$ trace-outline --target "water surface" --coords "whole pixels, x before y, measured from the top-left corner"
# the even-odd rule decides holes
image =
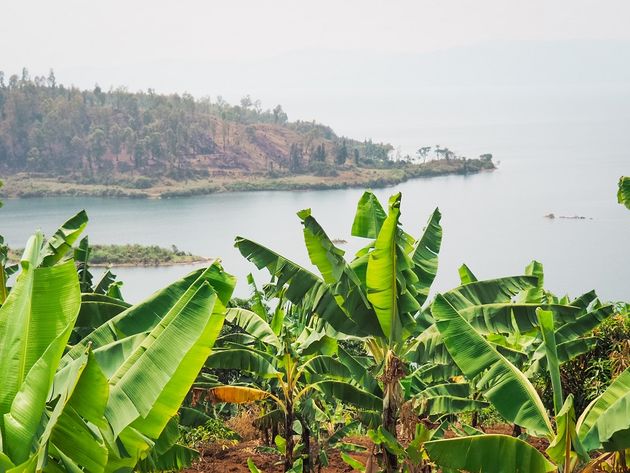
[[[457,267],[465,261],[480,279],[517,274],[534,258],[545,264],[546,286],[554,292],[575,295],[594,288],[603,298],[630,300],[630,212],[616,203],[616,183],[621,174],[630,174],[630,95],[629,90],[604,88],[591,90],[487,91],[444,91],[398,99],[401,105],[388,116],[368,123],[369,115],[359,107],[353,109],[357,127],[406,146],[441,143],[471,156],[491,151],[500,162],[497,171],[471,176],[450,176],[415,180],[375,192],[384,200],[395,191],[403,192],[402,220],[406,230],[417,236],[436,205],[443,212],[444,237],[436,289],[442,291],[458,284]],[[351,255],[363,242],[351,239],[350,227],[361,189],[345,190],[235,193],[162,200],[139,200],[65,197],[19,200],[9,199],[0,211],[0,231],[11,246],[21,246],[37,227],[48,233],[75,212],[85,207],[90,217],[88,233],[92,243],[136,243],[175,246],[198,255],[221,258],[226,268],[244,282],[244,276],[254,269],[232,246],[235,235],[248,236],[308,266],[308,261],[296,212],[309,206],[331,238],[349,240],[343,247]],[[125,281],[124,294],[134,302],[190,271],[190,265],[156,268],[121,268],[114,271]],[[545,219],[547,214],[585,216],[585,220]],[[242,281],[236,293],[246,296],[248,289]]]

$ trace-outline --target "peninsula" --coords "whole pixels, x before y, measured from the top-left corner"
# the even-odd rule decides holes
[[[130,92],[124,88],[83,90],[58,84],[53,73],[46,77],[32,77],[24,70],[21,76],[13,75],[7,79],[0,71],[0,175],[5,185],[0,191],[2,197],[32,197],[52,195],[146,197],[162,198],[230,191],[328,189],[351,187],[385,187],[413,178],[450,174],[468,174],[495,168],[490,153],[470,160],[442,146],[421,147],[412,155],[402,155],[390,144],[339,136],[330,127],[311,121],[290,121],[281,105],[264,110],[259,102],[246,95],[237,105],[230,105],[220,97],[196,99],[188,94],[160,95],[150,89],[145,92]]]

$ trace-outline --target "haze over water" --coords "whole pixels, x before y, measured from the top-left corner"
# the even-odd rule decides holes
[[[444,234],[436,290],[445,290],[458,284],[457,267],[466,262],[480,279],[519,274],[533,258],[544,263],[547,289],[576,296],[595,288],[603,299],[630,299],[630,213],[616,202],[616,184],[620,175],[629,173],[630,127],[630,91],[624,83],[602,87],[597,85],[479,86],[449,85],[398,91],[357,90],[355,94],[315,93],[286,95],[286,110],[309,108],[325,124],[343,123],[340,133],[359,138],[370,136],[391,142],[406,152],[424,145],[441,144],[471,158],[488,151],[500,162],[497,171],[471,176],[450,176],[410,181],[375,193],[384,201],[395,191],[403,192],[403,228],[417,237],[434,207],[442,210]],[[226,269],[239,277],[238,296],[249,294],[243,277],[254,268],[232,246],[236,234],[252,238],[309,267],[297,211],[309,206],[330,237],[347,240],[348,259],[364,243],[350,237],[350,227],[361,189],[327,191],[236,193],[163,200],[138,200],[87,198],[58,198],[7,200],[0,213],[0,230],[12,247],[21,247],[38,226],[48,234],[77,210],[85,208],[91,218],[87,233],[91,243],[138,243],[168,246],[172,244],[195,254],[221,257]],[[133,302],[192,270],[187,265],[161,268],[122,268],[113,270],[125,283],[122,293]],[[545,214],[585,216],[586,220],[545,219]],[[266,272],[258,277],[259,284],[268,279]]]

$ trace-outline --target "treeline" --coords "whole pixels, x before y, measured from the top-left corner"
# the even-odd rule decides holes
[[[331,166],[353,163],[373,164],[387,161],[390,145],[361,142],[338,137],[329,127],[312,122],[290,122],[280,104],[272,109],[263,109],[260,102],[245,96],[238,105],[230,105],[220,97],[196,99],[189,94],[161,95],[152,90],[133,93],[124,88],[105,90],[96,85],[92,91],[59,85],[52,69],[48,76],[31,77],[25,68],[20,75],[7,77],[0,70],[0,169],[7,173],[24,171],[87,178],[130,173],[159,177],[188,178],[207,173],[208,169],[237,168],[247,171],[324,172]]]

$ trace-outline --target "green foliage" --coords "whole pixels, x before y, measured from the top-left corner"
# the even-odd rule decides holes
[[[440,466],[458,471],[465,470],[474,473],[501,473],[505,472],[526,473],[545,473],[555,471],[557,468],[532,446],[519,439],[503,435],[482,435],[427,442],[425,446],[430,458]]]
[[[190,428],[179,427],[182,431],[182,443],[187,446],[196,449],[215,442],[222,441],[237,442],[242,438],[231,429],[227,427],[222,419],[214,418],[210,418],[204,425]]]
[[[184,467],[190,463],[195,453],[176,443],[179,435],[174,416],[208,355],[223,323],[225,308],[234,286],[234,279],[216,265],[198,270],[133,307],[101,294],[81,294],[79,276],[73,260],[66,258],[87,222],[85,213],[81,212],[67,221],[47,242],[39,231],[29,241],[20,262],[21,272],[0,310],[0,364],[4,379],[0,389],[0,432],[2,469],[16,468],[20,471],[52,470],[101,472],[135,468],[143,471]]]
[[[92,245],[90,248],[90,254],[89,261],[95,265],[154,265],[167,264],[186,263],[203,260],[202,258],[180,250],[173,245],[170,249],[160,247],[156,245],[122,244],[124,245]]]
[[[615,376],[626,368],[630,362],[629,350],[630,330],[630,318],[621,312],[606,320],[593,331],[594,344],[590,350],[561,365],[561,378],[564,392],[573,395],[577,412],[582,412],[592,400],[601,394],[611,382]],[[543,400],[546,405],[551,405],[549,380],[546,375],[536,381],[540,392],[544,393]]]
[[[302,472],[328,465],[327,448],[339,449],[342,460],[357,470],[374,471],[349,454],[366,449],[343,440],[348,434],[365,431],[382,452],[380,466],[387,471],[428,471],[433,467],[471,471],[552,471],[562,465],[566,473],[593,467],[596,454],[614,455],[630,448],[630,323],[627,304],[603,304],[592,291],[574,299],[556,296],[545,289],[542,263],[532,262],[523,275],[480,281],[465,264],[459,270],[462,285],[429,299],[442,239],[439,210],[435,210],[417,240],[401,229],[400,193],[391,197],[386,210],[369,191],[359,201],[351,232],[367,243],[349,262],[307,208],[299,212],[306,249],[317,274],[252,241],[239,237],[234,245],[259,268],[270,271],[272,278],[260,291],[251,276],[247,279],[253,294],[247,301],[230,299],[235,282],[217,263],[195,271],[133,307],[122,300],[119,282],[108,272],[95,284],[88,266],[98,249],[79,239],[88,219],[83,211],[68,220],[46,242],[40,232],[31,237],[20,259],[21,271],[11,291],[6,286],[8,248],[0,246],[5,285],[0,317],[0,446],[0,470],[49,471],[149,471],[185,468],[197,456],[193,449],[209,442],[240,440],[221,420],[234,404],[258,402],[264,410],[254,422],[276,446],[265,449],[284,456],[284,472]],[[510,422],[548,440],[547,456],[519,438],[483,434],[478,422]],[[403,404],[412,422],[410,443],[397,439],[397,424]],[[539,388],[547,383],[548,398],[541,396]],[[251,471],[259,472],[253,462],[247,462]],[[171,254],[187,256],[174,247]]]

